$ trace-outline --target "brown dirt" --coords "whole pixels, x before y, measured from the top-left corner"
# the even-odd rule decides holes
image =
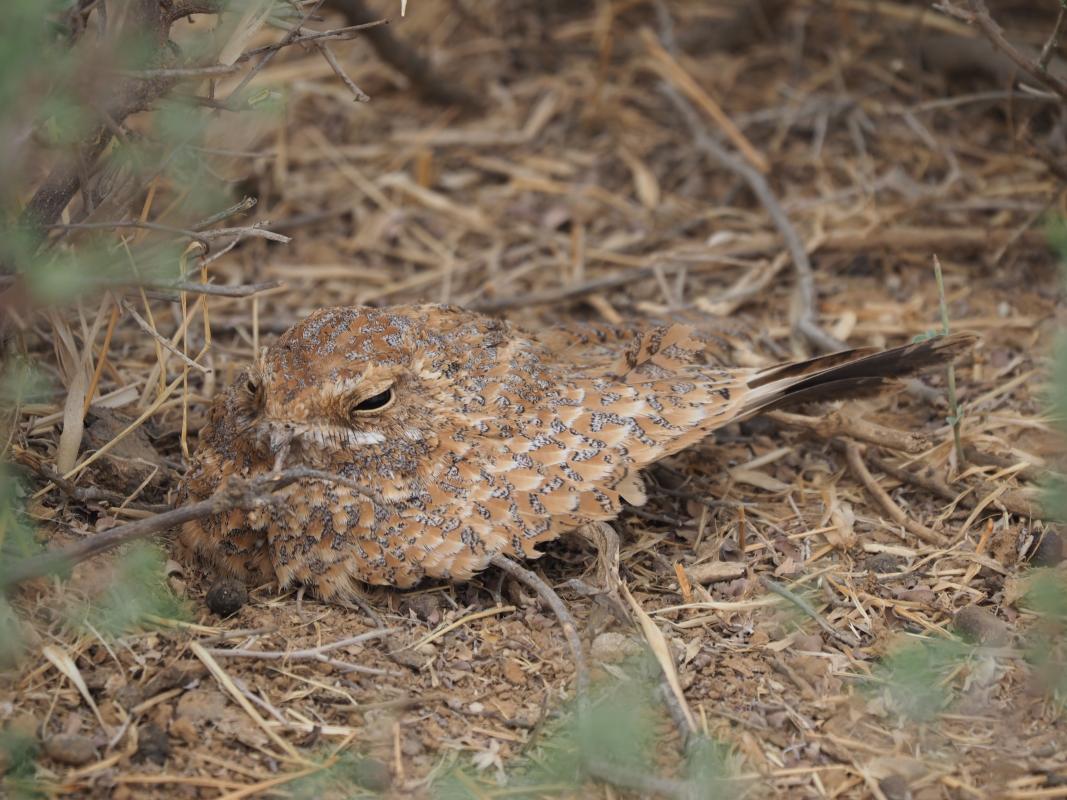
[[[1063,187],[1041,157],[1062,158],[1062,116],[1055,104],[1010,92],[987,76],[936,71],[922,60],[926,36],[973,37],[966,28],[915,5],[857,2],[783,4],[729,46],[704,46],[738,7],[726,2],[671,3],[680,66],[719,104],[769,170],[766,177],[812,255],[819,326],[851,344],[894,345],[940,325],[931,256],[941,258],[953,327],[978,332],[982,341],[957,371],[965,442],[987,457],[956,464],[940,375],[921,388],[843,406],[852,416],[928,437],[929,445],[913,455],[869,445],[864,462],[908,519],[946,536],[945,547],[925,543],[897,525],[865,489],[836,439],[764,419],[738,425],[652,471],[651,504],[619,520],[621,577],[667,638],[687,704],[702,729],[731,747],[750,797],[1067,797],[1067,727],[1020,648],[1036,619],[1020,601],[1036,524],[1026,516],[1028,479],[1056,455],[1057,441],[1041,401],[1045,358],[1062,300],[1056,259],[1045,241],[1043,216],[1065,211]],[[414,0],[392,31],[432,57],[436,79],[456,82],[486,100],[486,111],[443,109],[418,101],[364,43],[334,47],[371,102],[357,105],[316,52],[284,52],[256,79],[289,92],[286,115],[246,131],[229,116],[216,144],[250,154],[220,160],[218,168],[260,199],[255,215],[295,238],[289,246],[251,240],[208,268],[219,284],[278,279],[285,285],[252,299],[209,298],[212,378],[196,373],[144,425],[172,486],[180,464],[184,397],[191,444],[211,394],[281,330],[321,305],[437,301],[493,309],[534,329],[562,319],[684,318],[737,331],[735,356],[755,363],[803,354],[808,345],[791,333],[794,270],[770,218],[741,180],[700,153],[684,120],[658,87],[679,78],[652,55],[644,30],[657,31],[654,3],[505,3],[490,14],[479,3]],[[258,587],[235,616],[219,620],[203,604],[211,579],[179,559],[168,580],[193,610],[190,624],[168,621],[115,642],[69,631],[47,609],[108,582],[107,557],[82,565],[64,589],[42,581],[15,597],[34,638],[20,668],[0,678],[0,721],[36,727],[43,739],[81,734],[95,742],[93,761],[77,766],[44,757],[41,764],[57,793],[88,797],[238,797],[283,791],[309,756],[347,747],[381,763],[370,771],[397,796],[428,795],[433,778],[452,763],[466,764],[471,797],[501,797],[493,764],[523,753],[573,691],[574,670],[556,619],[533,598],[491,570],[468,585],[368,591],[367,602],[396,633],[330,652],[336,664],[205,655],[208,648],[283,651],[323,646],[375,627],[364,612]],[[890,687],[868,680],[904,641],[952,639],[956,614],[969,605],[964,620],[986,640],[943,679],[956,701],[923,722],[902,717]],[[596,552],[577,541],[555,543],[534,567],[556,586],[578,619],[587,648],[605,631],[645,638],[566,582],[596,579]],[[101,530],[123,515],[96,502],[76,502],[52,490],[30,507],[53,543]],[[142,384],[158,357],[154,344],[124,315],[115,333],[100,394]],[[61,403],[22,416],[18,451],[51,463]],[[741,563],[726,580],[682,588],[677,570],[720,560]],[[87,478],[128,494],[144,477],[116,459]],[[873,458],[940,480],[956,499],[886,475]],[[767,590],[762,575],[806,594],[824,626]],[[99,709],[100,721],[44,649],[70,657]],[[177,305],[154,301],[159,330],[170,337],[183,319]],[[1039,44],[1052,19],[1026,16],[1015,35]],[[665,723],[664,774],[675,768],[678,735]],[[619,790],[589,783],[576,796],[617,797]],[[204,328],[196,311],[187,352],[199,352]],[[149,485],[143,499],[164,500],[163,489]],[[708,136],[721,129],[698,111]]]

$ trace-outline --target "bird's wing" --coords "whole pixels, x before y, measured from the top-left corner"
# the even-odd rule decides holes
[[[587,377],[564,362],[546,360],[540,347],[516,339],[503,352],[497,368],[479,381],[477,403],[469,403],[439,445],[435,458],[440,467],[419,496],[395,505],[374,528],[373,537],[388,542],[408,570],[412,582],[425,575],[463,579],[480,570],[499,552],[535,558],[537,545],[589,521],[614,518],[621,511],[623,500],[640,505],[645,499],[639,475],[640,468],[699,439],[729,419],[740,403],[739,379],[730,371],[710,371],[699,364],[701,344],[684,325],[645,330],[616,351],[603,376]],[[396,570],[382,575],[383,582],[396,583]]]

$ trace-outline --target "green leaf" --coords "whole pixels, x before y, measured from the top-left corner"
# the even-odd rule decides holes
[[[69,618],[77,625],[91,626],[105,635],[120,636],[143,626],[148,615],[180,619],[188,616],[182,602],[175,597],[166,584],[164,572],[165,556],[158,546],[148,543],[136,543],[121,555],[115,567],[115,574],[103,596],[71,609]]]

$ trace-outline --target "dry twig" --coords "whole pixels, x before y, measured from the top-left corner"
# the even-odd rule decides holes
[[[434,104],[459,106],[473,110],[480,109],[483,105],[480,100],[460,87],[445,81],[435,75],[432,65],[421,54],[394,35],[393,31],[386,27],[376,27],[367,31],[366,37],[379,57],[410,80],[412,85],[421,98]],[[330,4],[344,15],[352,25],[365,25],[376,20],[376,15],[360,0],[330,0]]]
[[[54,550],[14,563],[3,574],[0,584],[0,593],[5,592],[22,582],[49,574],[68,570],[75,564],[129,542],[158,535],[187,522],[201,519],[233,509],[245,509],[271,502],[271,494],[301,480],[316,480],[333,482],[355,488],[359,486],[336,475],[304,467],[299,467],[259,476],[249,480],[230,480],[208,499],[116,527],[68,547]]]
[[[807,600],[781,584],[769,578],[765,575],[761,575],[759,579],[764,587],[787,600],[798,608],[815,621],[823,631],[832,637],[851,647],[857,647],[861,644],[854,636],[834,628]]]
[[[882,508],[895,522],[926,543],[942,547],[948,544],[947,537],[909,518],[905,512],[895,503],[889,495],[878,483],[866,466],[858,446],[852,442],[845,442],[845,448],[847,461],[852,471]]]
[[[574,659],[576,675],[576,684],[580,709],[588,702],[589,670],[575,620],[558,594],[542,579],[535,573],[503,555],[495,555],[490,562],[536,592],[555,614],[560,623]]]
[[[794,331],[819,350],[830,352],[845,349],[846,345],[820,328],[816,322],[814,277],[809,257],[802,241],[767,181],[759,171],[734,156],[708,134],[692,106],[674,87],[664,83],[662,90],[675,106],[683,118],[697,147],[705,154],[743,179],[764,207],[785,243],[792,257],[796,278],[797,309],[793,325]]]
[[[962,9],[947,1],[935,6],[950,15],[977,25],[995,48],[1005,54],[1012,62],[1026,73],[1056,93],[1062,99],[1067,101],[1067,82],[1047,69],[1052,47],[1062,26],[1064,12],[1061,8],[1052,33],[1048,41],[1037,58],[1029,58],[1021,52],[1004,36],[1003,30],[993,18],[984,0],[966,0],[970,10]]]
[[[931,447],[928,438],[920,434],[891,428],[851,415],[839,410],[834,410],[827,414],[816,417],[781,411],[766,412],[763,416],[785,426],[806,430],[824,439],[832,439],[839,436],[846,436],[893,450],[911,453],[920,453]]]

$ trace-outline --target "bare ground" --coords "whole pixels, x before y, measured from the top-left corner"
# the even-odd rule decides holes
[[[209,313],[156,300],[154,325],[168,338],[190,317],[188,353],[200,351],[209,319],[211,377],[195,372],[146,418],[143,444],[165,474],[140,497],[163,501],[181,469],[183,425],[192,447],[211,395],[277,333],[321,305],[441,301],[489,310],[533,328],[568,319],[682,318],[730,332],[731,358],[762,364],[811,351],[794,322],[805,312],[795,269],[771,218],[743,179],[698,147],[700,136],[715,137],[736,161],[760,169],[811,257],[818,328],[851,345],[901,343],[941,324],[931,256],[940,257],[952,327],[979,333],[981,342],[957,370],[967,461],[955,458],[941,374],[891,396],[827,407],[737,425],[651,472],[650,505],[619,519],[621,578],[664,635],[696,726],[730,747],[739,782],[730,796],[927,798],[1067,796],[1067,737],[1061,709],[1022,652],[1039,622],[1022,601],[1032,553],[1056,564],[1058,539],[1040,521],[1030,486],[1056,456],[1059,442],[1041,401],[1062,291],[1044,220],[1064,210],[1063,186],[1043,158],[1062,158],[1062,110],[964,62],[963,75],[938,61],[968,50],[974,31],[918,6],[861,2],[772,4],[770,19],[737,23],[730,3],[672,3],[675,56],[662,19],[646,4],[605,2],[585,10],[514,2],[485,14],[478,3],[415,1],[393,31],[433,58],[435,79],[466,88],[484,109],[442,108],[417,99],[405,79],[360,44],[345,51],[345,66],[373,101],[359,105],[314,53],[285,52],[256,80],[288,91],[286,114],[249,131],[224,119],[216,146],[244,152],[218,162],[292,244],[249,241],[208,268],[216,283],[284,282],[254,298],[208,298]],[[40,766],[56,794],[91,797],[233,797],[283,795],[314,769],[305,761],[343,749],[371,758],[369,782],[396,796],[429,795],[440,776],[457,764],[470,797],[502,797],[497,766],[534,751],[573,690],[574,667],[557,622],[529,593],[492,570],[466,585],[427,585],[411,592],[368,590],[367,602],[396,633],[331,651],[335,663],[213,654],[220,649],[283,651],[319,648],[377,627],[366,613],[258,587],[237,614],[221,620],[203,605],[210,579],[175,552],[168,579],[191,613],[114,641],[69,629],[50,609],[108,583],[110,558],[87,561],[64,587],[41,581],[16,595],[33,639],[19,667],[0,678],[0,720],[37,727],[44,739],[76,732],[94,741],[92,758],[76,767],[42,756]],[[596,552],[577,539],[554,543],[534,567],[556,586],[578,619],[599,676],[645,635],[567,581],[598,582]],[[937,675],[952,701],[919,719],[908,717],[885,658],[911,642],[958,641],[960,627],[986,642]],[[172,380],[181,368],[124,315],[111,340],[101,395],[133,386],[124,412],[135,418],[155,398],[144,381],[161,357]],[[52,544],[106,529],[123,513],[52,490],[35,498],[30,509]],[[21,419],[16,456],[48,463],[57,440],[57,408],[31,408]],[[82,481],[126,492],[137,485],[116,458]],[[659,759],[664,777],[677,773],[679,735],[664,711]],[[1039,44],[1052,19],[1019,14],[1018,37]],[[810,601],[814,617],[771,592],[765,577]],[[99,720],[60,664],[65,653],[99,709]],[[574,796],[613,798],[626,790],[588,782]],[[737,128],[731,140],[709,108],[718,106]],[[911,452],[874,423],[908,435]],[[690,122],[663,86],[687,98]],[[145,747],[154,740],[168,752],[162,764]],[[686,95],[688,74],[707,95]],[[56,358],[42,336],[39,357]]]

